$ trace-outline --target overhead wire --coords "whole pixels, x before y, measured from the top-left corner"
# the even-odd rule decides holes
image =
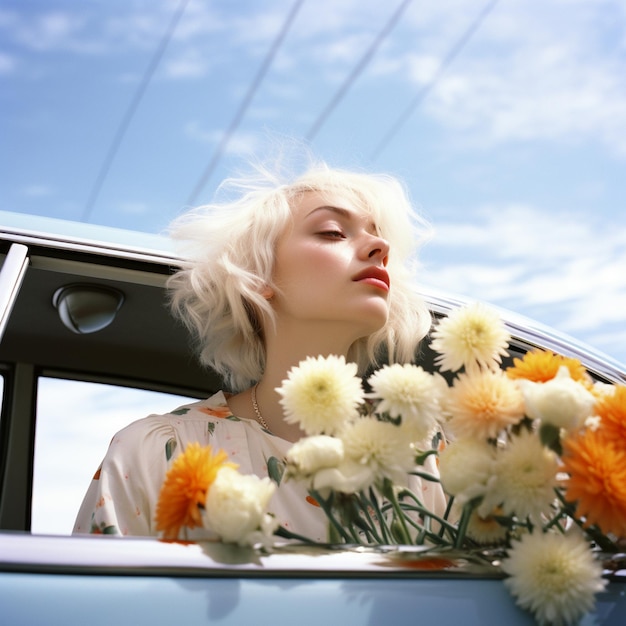
[[[226,148],[241,122],[258,88],[262,82],[295,18],[305,0],[296,0],[289,11],[281,29],[276,36],[271,46],[232,120],[229,126],[223,135],[211,159],[192,191],[187,201],[188,206],[195,204],[197,198],[214,172]]]
[[[370,161],[375,161],[378,157],[407,121],[413,112],[425,99],[439,81],[447,69],[461,52],[495,6],[499,0],[490,0],[483,8],[477,16],[450,49],[442,61],[431,79],[418,93],[400,115],[381,140],[376,146],[370,156]]]
[[[90,218],[117,153],[142,99],[169,44],[182,16],[185,11],[190,0],[181,0],[175,10],[166,30],[155,51],[132,99],[115,133],[90,193],[82,215],[82,221],[88,221]]]
[[[397,23],[404,12],[412,0],[404,0],[397,8],[352,71],[346,78],[328,104],[313,123],[307,132],[305,136],[308,141],[312,141],[329,116],[343,98],[351,86],[369,63],[375,52]]]

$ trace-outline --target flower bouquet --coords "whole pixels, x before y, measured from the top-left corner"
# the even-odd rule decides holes
[[[386,365],[362,383],[355,365],[338,356],[308,358],[290,371],[278,390],[287,422],[297,423],[306,435],[290,448],[283,480],[301,481],[327,516],[329,543],[372,545],[416,545],[427,551],[463,553],[499,566],[507,576],[504,582],[520,606],[532,612],[540,624],[573,623],[593,607],[596,593],[606,586],[599,554],[617,553],[620,538],[626,537],[626,386],[595,384],[579,361],[543,351],[532,351],[506,368],[501,364],[511,338],[499,316],[479,303],[459,309],[440,321],[431,336],[439,372],[432,374],[415,365]],[[276,484],[267,478],[240,475],[223,453],[191,445],[174,463],[164,483],[157,511],[157,524],[166,539],[177,539],[181,528],[205,525],[224,541],[268,548],[276,536],[306,540],[283,529],[268,511]]]

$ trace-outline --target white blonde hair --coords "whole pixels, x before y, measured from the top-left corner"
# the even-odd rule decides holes
[[[273,288],[273,271],[276,242],[292,219],[292,208],[302,193],[314,191],[323,195],[338,195],[372,217],[380,235],[390,243],[388,267],[392,287],[388,296],[389,312],[387,323],[372,335],[356,340],[347,357],[357,363],[362,373],[381,358],[393,362],[409,362],[414,359],[417,346],[431,326],[431,314],[413,287],[414,253],[429,231],[427,223],[415,213],[400,182],[395,177],[333,169],[321,163],[289,183],[283,185],[266,172],[255,178],[227,180],[224,184],[239,193],[234,201],[211,204],[191,211],[174,222],[171,227],[172,237],[186,244],[182,268],[168,282],[172,311],[185,323],[197,342],[201,362],[217,371],[230,391],[240,391],[260,379],[265,366],[265,349],[261,319],[274,320],[272,307],[263,294],[268,286]]]

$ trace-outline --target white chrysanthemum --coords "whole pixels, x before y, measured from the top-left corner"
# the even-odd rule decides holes
[[[493,480],[495,464],[495,452],[493,447],[482,441],[473,439],[460,439],[448,444],[439,454],[439,470],[441,482],[444,489],[448,494],[456,497],[459,504],[463,504],[477,497],[482,496],[488,491],[490,485]]]
[[[276,390],[281,396],[280,402],[284,410],[287,423],[297,423],[307,435],[334,434],[346,422],[358,416],[358,406],[362,403],[364,398],[361,381],[357,374],[357,366],[353,363],[346,363],[345,358],[332,355],[325,358],[321,356],[315,358],[309,357],[290,370],[288,376]]]
[[[319,469],[312,477],[311,482],[311,488],[320,492],[326,497],[332,491],[348,494],[356,493],[366,489],[373,485],[377,477],[373,470],[370,466],[359,463],[351,459],[346,459],[337,467]]]
[[[617,386],[612,383],[604,383],[597,381],[592,385],[592,392],[598,397],[613,396],[617,390]]]
[[[485,514],[485,510],[500,505],[505,514],[514,514],[523,520],[528,516],[536,522],[540,521],[542,513],[548,513],[555,499],[554,489],[557,485],[558,459],[554,452],[543,446],[537,434],[526,431],[516,437],[512,438],[505,448],[498,450],[496,455],[495,472],[497,478],[481,508],[481,513]]]
[[[596,415],[592,415],[585,420],[583,425],[585,429],[595,432],[601,425],[602,421],[600,417]]]
[[[325,435],[318,435],[301,439],[290,448],[286,456],[287,476],[299,479],[304,479],[310,477],[320,470],[337,467],[344,459],[344,445],[341,439]]]
[[[371,472],[375,482],[388,478],[393,482],[403,484],[407,481],[406,473],[412,469],[414,465],[413,453],[410,443],[399,428],[389,422],[382,422],[372,418],[361,418],[347,425],[340,435],[344,443],[344,451],[346,459],[368,468]]]
[[[539,624],[557,626],[578,623],[583,616],[594,607],[596,593],[603,590],[606,584],[602,577],[602,568],[594,558],[584,537],[578,532],[565,535],[558,533],[536,533],[523,535],[520,540],[514,542],[508,556],[502,563],[502,568],[510,577],[505,580],[505,584],[515,598],[520,607],[533,613]]]
[[[410,426],[416,441],[421,441],[432,431],[441,415],[440,398],[442,390],[442,386],[438,380],[442,376],[429,374],[421,367],[410,364],[394,364],[378,370],[367,380],[373,389],[372,397],[381,399],[376,409],[379,414],[387,413],[393,418],[401,417],[403,425]]]
[[[586,418],[593,414],[595,403],[595,398],[584,386],[571,378],[568,368],[562,365],[555,377],[547,382],[537,383],[522,379],[518,381],[525,399],[526,413],[530,417],[571,432],[582,426]]]
[[[242,545],[253,545],[259,542],[265,542],[278,526],[266,510],[277,485],[268,478],[260,478],[254,475],[243,475],[229,467],[223,467],[219,471],[207,494],[204,516],[206,527],[218,534],[224,542]]]
[[[506,355],[510,336],[498,314],[480,303],[475,303],[451,312],[447,317],[441,319],[432,334],[432,349],[439,353],[434,363],[443,371],[457,371],[464,367],[469,370],[478,366],[490,369],[497,369],[501,362],[501,357]]]

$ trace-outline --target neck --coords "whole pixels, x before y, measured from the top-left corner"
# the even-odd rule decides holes
[[[256,390],[257,407],[267,425],[273,434],[290,441],[295,441],[305,435],[297,425],[289,424],[284,421],[282,408],[279,395],[275,390],[287,376],[290,369],[308,357],[327,356],[333,354],[339,356],[346,356],[353,341],[351,337],[346,340],[345,328],[338,328],[334,325],[324,324],[313,324],[306,328],[299,324],[297,332],[291,332],[283,326],[275,331],[266,333],[266,361],[264,373]],[[243,413],[258,420],[256,414],[250,415],[252,408],[251,392],[243,392],[246,400],[239,405],[245,409],[248,404],[248,413]]]

